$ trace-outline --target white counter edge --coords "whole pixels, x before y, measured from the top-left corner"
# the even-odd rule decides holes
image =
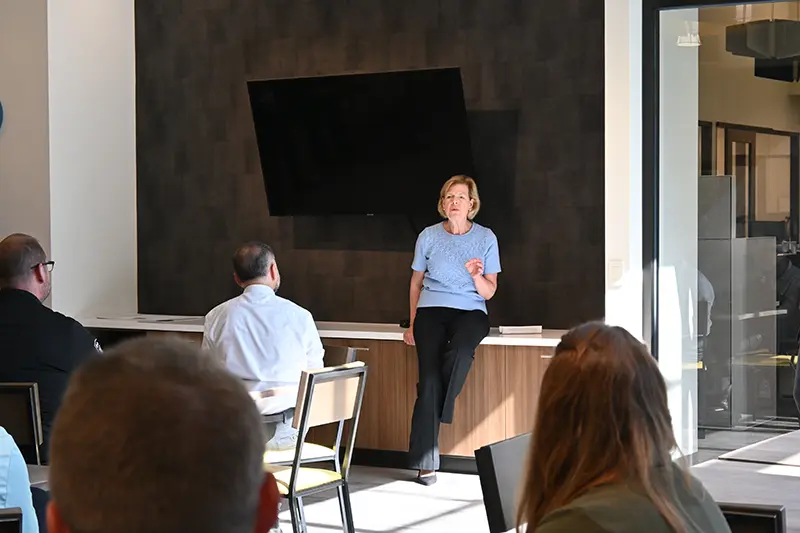
[[[138,315],[136,317],[109,318],[88,318],[79,320],[84,327],[91,329],[192,333],[203,333],[203,317]],[[321,338],[402,341],[404,329],[397,325],[385,324],[328,322],[317,322],[316,324]],[[556,347],[565,330],[545,330],[540,335],[500,335],[495,327],[481,344],[490,345]]]

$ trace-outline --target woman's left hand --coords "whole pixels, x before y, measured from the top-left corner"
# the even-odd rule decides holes
[[[472,278],[476,278],[482,276],[484,271],[484,267],[482,259],[477,258],[473,258],[466,262],[465,266]]]

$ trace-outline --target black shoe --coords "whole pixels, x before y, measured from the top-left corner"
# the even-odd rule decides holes
[[[429,486],[434,484],[437,482],[437,478],[436,473],[431,473],[433,474],[423,475],[425,476],[419,475],[415,478],[415,482],[416,482],[424,486]]]

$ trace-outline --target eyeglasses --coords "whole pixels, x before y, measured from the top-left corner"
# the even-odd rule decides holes
[[[54,268],[55,263],[56,262],[51,260],[46,262],[38,263],[32,266],[31,269],[32,270],[36,268],[41,265],[44,265],[47,271],[48,272],[52,272]]]

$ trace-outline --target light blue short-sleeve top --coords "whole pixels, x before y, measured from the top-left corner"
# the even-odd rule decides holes
[[[22,512],[22,533],[39,533],[39,525],[33,505],[29,476],[25,461],[18,447],[13,439],[4,428],[0,427],[0,508],[4,509],[11,508],[20,508]]]
[[[417,239],[412,267],[413,271],[424,272],[423,286],[417,307],[446,307],[464,310],[479,310],[486,312],[485,299],[478,294],[474,282],[465,266],[466,262],[474,258],[482,259],[484,266],[484,274],[495,274],[501,272],[498,245],[496,235],[489,229],[474,222],[468,233],[461,235],[454,235],[446,231],[443,222],[423,229]]]

